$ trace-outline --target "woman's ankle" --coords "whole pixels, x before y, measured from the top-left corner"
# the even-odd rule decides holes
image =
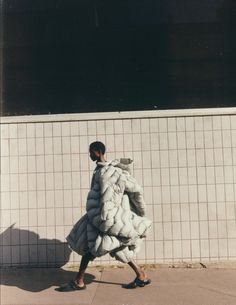
[[[145,272],[146,271],[140,271],[139,275],[138,273],[138,277],[140,280],[144,280],[148,277],[147,276]]]
[[[75,279],[76,284],[81,287],[83,287],[85,284],[83,279]]]

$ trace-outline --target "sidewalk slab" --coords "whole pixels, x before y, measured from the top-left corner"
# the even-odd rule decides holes
[[[93,278],[100,279],[101,273],[97,270],[93,268],[93,275],[89,271],[86,275],[87,289],[83,291],[77,291],[64,293],[55,291],[55,288],[59,286],[63,283],[66,283],[72,279],[75,278],[76,272],[68,271],[61,269],[44,268],[46,269],[27,269],[3,270],[1,277],[1,299],[0,304],[3,305],[75,305],[82,305],[92,304],[98,284],[98,283],[91,284]]]
[[[1,297],[1,305],[90,305],[236,305],[236,269],[182,269],[154,268],[147,270],[148,274],[152,281],[151,285],[141,288],[130,290],[122,288],[123,284],[131,282],[135,277],[133,272],[128,268],[105,268],[100,270],[91,266],[86,274],[87,290],[81,291],[61,293],[53,290],[62,283],[66,282],[75,277],[77,272],[60,269],[30,269],[2,270]]]
[[[236,305],[236,270],[211,270],[203,269],[199,270],[183,269],[158,269],[156,270],[149,270],[148,274],[152,280],[152,284],[146,287],[133,290],[122,289],[120,285],[113,285],[108,283],[118,281],[116,282],[126,283],[133,279],[133,275],[131,271],[127,270],[125,271],[121,270],[112,271],[108,270],[103,272],[101,279],[102,282],[108,282],[98,286],[96,294],[92,305],[165,305]]]

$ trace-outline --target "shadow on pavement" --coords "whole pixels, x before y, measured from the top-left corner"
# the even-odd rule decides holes
[[[52,286],[58,286],[75,278],[77,272],[64,270],[61,267],[69,261],[71,251],[66,243],[56,239],[50,239],[40,238],[39,234],[31,231],[15,228],[13,224],[0,235],[0,249],[2,249],[1,266],[8,267],[1,269],[1,285],[14,286],[27,291],[38,292],[49,288]],[[95,277],[92,275],[87,273],[85,277],[86,284],[90,284]]]
[[[105,284],[114,285],[123,286],[124,284],[125,283],[115,282],[106,281],[98,280],[93,280],[94,283]]]
[[[66,283],[75,278],[77,272],[69,271],[61,269],[49,268],[34,268],[32,269],[22,269],[6,270],[2,270],[1,281],[1,285],[12,286],[20,288],[20,289],[32,292],[39,292],[47,289],[53,286],[58,287],[62,284]],[[93,282],[95,276],[86,272],[85,281],[87,285]]]

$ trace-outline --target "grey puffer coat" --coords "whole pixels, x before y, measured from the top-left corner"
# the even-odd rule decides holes
[[[79,254],[83,255],[89,252],[96,257],[102,256],[108,253],[113,257],[122,262],[127,263],[133,258],[134,254],[138,252],[142,241],[151,225],[151,221],[145,217],[145,212],[146,206],[143,197],[142,189],[135,179],[131,175],[129,169],[129,164],[133,161],[129,159],[121,159],[110,162],[98,162],[93,177],[90,190],[88,194],[86,206],[87,213],[76,223],[70,233],[66,238],[70,247]]]

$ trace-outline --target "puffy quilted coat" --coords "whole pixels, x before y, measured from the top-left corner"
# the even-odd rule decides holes
[[[81,255],[91,252],[95,257],[99,257],[108,253],[113,257],[122,262],[126,263],[130,261],[134,255],[140,248],[141,243],[151,225],[151,221],[145,217],[145,204],[142,189],[135,179],[131,175],[129,169],[129,164],[133,161],[129,159],[122,159],[109,162],[98,162],[93,177],[90,190],[88,194],[86,206],[87,213],[77,222],[66,239],[70,247],[76,252]]]

